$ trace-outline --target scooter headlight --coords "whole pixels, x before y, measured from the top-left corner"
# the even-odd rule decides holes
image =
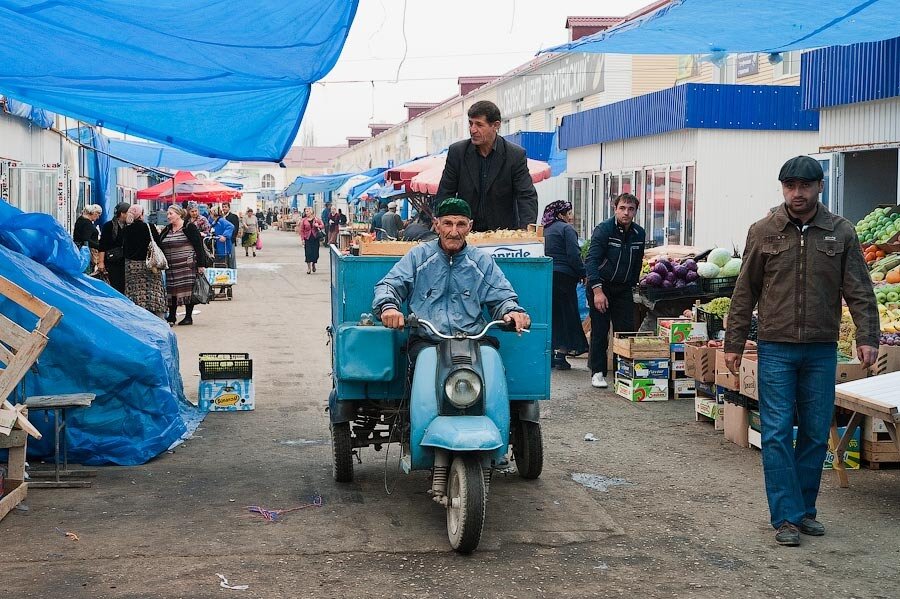
[[[473,371],[466,369],[459,369],[450,374],[446,379],[444,387],[447,398],[454,407],[461,409],[469,407],[477,401],[481,393],[482,384],[478,375]]]

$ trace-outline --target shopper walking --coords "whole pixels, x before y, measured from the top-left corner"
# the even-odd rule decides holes
[[[202,245],[202,236],[198,228],[192,222],[184,220],[189,216],[185,210],[177,206],[172,206],[167,211],[166,216],[168,223],[160,233],[160,245],[166,257],[169,267],[166,273],[166,291],[168,310],[166,321],[171,325],[175,325],[177,308],[182,304],[185,308],[185,317],[177,324],[182,325],[193,325],[192,314],[194,305],[192,301],[192,292],[198,276],[203,276],[206,265],[206,255]]]
[[[120,293],[125,294],[125,260],[122,245],[122,232],[127,225],[127,212],[131,205],[125,201],[116,205],[113,218],[103,225],[101,229],[98,259],[98,270],[106,274],[110,285]]]
[[[633,221],[640,201],[631,193],[623,193],[614,200],[614,216],[596,226],[592,234],[588,255],[585,263],[587,280],[587,295],[590,306],[591,330],[589,364],[592,374],[591,383],[594,388],[608,388],[606,379],[608,362],[608,339],[610,324],[616,332],[635,331],[632,287],[637,284],[642,264],[645,245],[645,231]]]
[[[258,220],[252,208],[247,208],[246,213],[240,217],[241,237],[241,244],[245,251],[245,256],[248,256],[251,251],[253,256],[256,257],[256,245],[259,229]]]
[[[145,265],[151,240],[159,244],[159,234],[156,227],[144,221],[144,209],[139,205],[132,205],[128,210],[127,219],[129,223],[122,232],[122,244],[125,261],[125,294],[137,305],[164,319],[166,301],[161,272],[157,272]]]
[[[865,370],[877,358],[880,327],[875,295],[853,223],[832,213],[818,200],[823,188],[824,173],[818,161],[805,155],[789,159],[778,173],[785,203],[749,228],[741,270],[732,299],[725,339],[725,361],[730,372],[738,374],[754,308],[758,308],[758,385],[762,454],[766,493],[777,544],[792,546],[800,545],[800,533],[817,536],[825,534],[825,527],[818,521],[816,504],[835,401],[834,383],[842,297],[849,308],[856,328],[857,355]],[[793,432],[795,413],[798,423],[795,448]]]
[[[340,222],[341,216],[337,208],[333,205],[332,205],[327,223],[328,227],[328,245],[336,244],[340,228]]]
[[[305,260],[307,267],[307,275],[316,272],[316,264],[319,258],[319,240],[324,233],[324,224],[322,220],[315,216],[312,208],[307,207],[304,211],[304,215],[297,230],[304,244],[305,256]]]
[[[552,306],[552,325],[551,346],[555,352],[550,366],[562,370],[569,370],[571,366],[566,359],[567,354],[579,355],[589,350],[579,314],[577,288],[578,282],[585,278],[585,269],[581,256],[577,235],[571,223],[573,219],[571,202],[560,200],[551,203],[546,207],[541,221],[544,228],[545,255],[553,259]]]

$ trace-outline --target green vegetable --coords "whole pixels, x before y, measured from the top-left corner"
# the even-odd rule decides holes
[[[721,268],[720,275],[723,277],[735,277],[739,275],[742,263],[742,260],[739,258],[732,258]]]
[[[705,312],[716,315],[720,318],[723,318],[730,311],[731,299],[727,297],[720,297],[712,300],[706,304],[700,306]]]
[[[707,261],[721,268],[732,258],[731,252],[723,248],[716,248],[711,251],[707,257]]]

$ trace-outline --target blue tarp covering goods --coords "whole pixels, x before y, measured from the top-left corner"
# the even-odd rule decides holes
[[[543,51],[634,54],[720,55],[725,53],[756,52],[778,53],[788,51],[888,39],[898,36],[897,17],[900,12],[900,0],[781,0],[777,2],[760,2],[753,0],[674,0],[659,9],[604,31]]]
[[[0,26],[6,42],[0,46],[0,91],[26,103],[85,121],[215,158],[278,161],[285,156],[293,142],[309,98],[311,84],[328,74],[339,56],[357,8],[357,0],[261,0],[223,3],[219,0],[110,2],[103,0],[13,0],[0,4]]]
[[[165,322],[136,305],[104,283],[81,274],[83,262],[67,233],[47,214],[25,214],[0,199],[0,274],[64,314],[61,320],[49,333],[49,342],[37,362],[37,374],[29,373],[25,378],[26,396],[95,392],[96,398],[90,408],[69,411],[67,422],[70,461],[93,465],[108,464],[131,465],[144,463],[169,448],[188,432],[188,422],[198,422],[198,411],[186,401],[180,371],[176,338]],[[29,440],[29,455],[35,458],[53,456],[53,416],[47,422],[42,416],[30,419],[44,434],[42,441]],[[0,313],[29,330],[35,327],[35,316],[0,295]]]

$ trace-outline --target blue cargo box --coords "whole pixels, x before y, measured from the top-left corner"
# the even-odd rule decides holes
[[[669,378],[670,369],[668,359],[630,359],[617,356],[617,373],[627,378],[645,378],[658,379]]]
[[[407,338],[407,331],[386,331],[377,320],[374,327],[360,326],[360,315],[371,313],[375,285],[400,258],[396,256],[360,256],[344,255],[331,248],[331,275],[332,329],[336,341],[332,344],[335,388],[338,400],[398,399],[403,397],[408,364],[404,350]],[[500,351],[506,371],[510,400],[544,400],[550,398],[550,386],[552,259],[545,257],[532,258],[495,258],[497,263],[519,296],[519,302],[532,318],[531,332],[521,336],[492,329],[491,334],[500,340]],[[405,305],[401,308],[405,314],[409,311]]]

